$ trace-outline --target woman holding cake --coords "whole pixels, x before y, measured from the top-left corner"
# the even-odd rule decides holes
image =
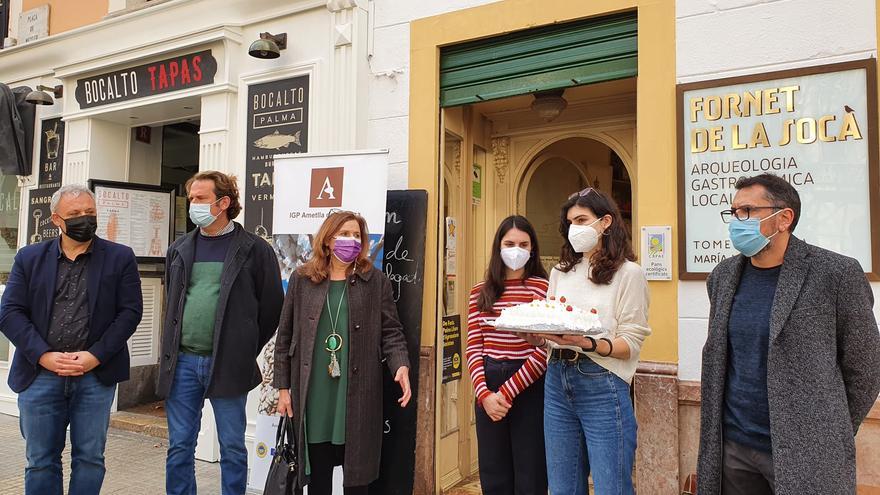
[[[546,375],[544,425],[549,486],[552,494],[588,493],[588,477],[592,472],[595,494],[633,494],[632,474],[636,445],[636,424],[629,388],[638,363],[641,345],[650,332],[647,321],[649,299],[647,281],[640,266],[636,264],[626,227],[615,203],[599,190],[588,188],[571,195],[561,209],[560,232],[565,240],[559,265],[551,271],[549,295],[587,311],[596,310],[607,333],[599,338],[579,336],[548,336],[550,356]]]
[[[491,257],[484,281],[474,286],[470,293],[466,355],[468,368],[474,385],[476,400],[476,424],[481,487],[483,495],[547,495],[547,481],[543,437],[544,376],[547,355],[544,349],[531,344],[517,334],[494,329],[491,323],[504,308],[545,298],[548,284],[546,271],[541,264],[535,230],[525,217],[511,216],[501,222],[494,237]]]

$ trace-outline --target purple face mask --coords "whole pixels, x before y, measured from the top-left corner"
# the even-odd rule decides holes
[[[362,248],[360,240],[350,237],[337,237],[335,241],[333,252],[337,259],[347,264],[357,260]]]

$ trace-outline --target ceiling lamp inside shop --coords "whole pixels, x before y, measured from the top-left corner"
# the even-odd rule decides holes
[[[535,112],[546,122],[551,122],[557,118],[567,106],[567,102],[563,97],[564,89],[547,91],[534,93],[534,99],[531,105],[531,109]]]
[[[287,33],[282,33],[275,35],[266,32],[260,34],[260,38],[251,44],[249,50],[249,55],[259,59],[274,59],[280,57],[280,51],[286,49],[287,41]]]

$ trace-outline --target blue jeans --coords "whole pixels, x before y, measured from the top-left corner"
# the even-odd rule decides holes
[[[115,395],[116,385],[105,385],[92,373],[77,377],[61,377],[44,369],[29,387],[19,394],[20,429],[26,442],[25,493],[29,495],[59,495],[63,493],[62,455],[65,445],[68,424],[70,426],[71,448],[71,477],[68,491],[70,495],[97,495],[100,491],[105,474],[104,453],[111,408]]]
[[[636,445],[637,426],[627,383],[586,357],[574,363],[552,359],[546,372],[544,422],[549,488],[552,495],[584,495],[588,493],[588,476],[592,470],[595,493],[599,495],[630,495],[634,493],[632,477]]]
[[[188,354],[180,352],[178,359],[175,374],[165,405],[168,420],[169,442],[166,464],[166,492],[170,495],[196,495],[195,464],[195,451],[205,397],[210,380],[212,358]],[[215,417],[220,447],[221,483],[223,495],[242,495],[246,492],[248,455],[245,445],[246,411],[246,394],[231,398],[210,398]]]

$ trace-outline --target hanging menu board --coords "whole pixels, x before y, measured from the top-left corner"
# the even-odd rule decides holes
[[[172,234],[175,205],[174,191],[155,186],[92,180],[90,185],[96,196],[96,203],[98,215],[98,226],[97,235],[104,239],[131,247],[140,262],[163,262]]]

